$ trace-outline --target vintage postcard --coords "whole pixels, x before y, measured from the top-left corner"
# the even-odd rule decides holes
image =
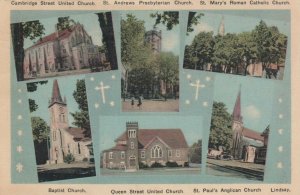
[[[151,1],[126,0],[122,1],[77,1],[56,1],[2,0],[0,4],[4,8],[2,12],[0,57],[3,69],[1,73],[2,92],[1,101],[3,132],[0,148],[0,171],[3,181],[0,185],[0,194],[90,194],[125,195],[184,194],[188,195],[207,194],[300,194],[297,185],[299,156],[297,150],[299,121],[297,119],[298,95],[299,29],[296,22],[299,15],[300,3],[289,0],[240,1],[236,0],[212,1],[205,0],[193,1]]]

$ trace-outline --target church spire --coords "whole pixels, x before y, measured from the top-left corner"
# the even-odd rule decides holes
[[[218,35],[223,36],[225,35],[225,27],[224,20],[224,16],[222,16],[222,18],[221,22],[219,26],[218,33]]]
[[[52,104],[56,103],[65,104],[65,102],[63,101],[61,96],[59,87],[57,79],[55,79],[53,83],[53,85],[52,96],[50,101],[49,108]]]
[[[239,90],[235,104],[234,109],[232,115],[234,121],[238,121],[242,122],[241,107],[241,86],[240,84]]]

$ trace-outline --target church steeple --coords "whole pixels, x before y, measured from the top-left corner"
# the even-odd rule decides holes
[[[233,121],[237,121],[242,122],[241,107],[241,86],[240,86],[238,94],[236,100],[232,115]]]
[[[218,33],[218,35],[223,36],[225,35],[225,27],[224,20],[224,16],[222,16],[222,18],[221,22],[219,26]]]
[[[59,82],[55,79],[53,83],[53,86],[52,95],[51,99],[49,103],[49,107],[53,105],[55,103],[66,104],[65,100],[64,102],[61,96],[59,87],[58,83]]]

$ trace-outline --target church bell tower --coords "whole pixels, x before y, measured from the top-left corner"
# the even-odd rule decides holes
[[[50,115],[50,144],[51,142],[50,149],[50,163],[63,163],[64,152],[63,151],[63,145],[62,147],[63,141],[62,134],[63,134],[62,130],[67,128],[69,127],[68,122],[68,112],[66,98],[62,99],[59,88],[58,81],[55,79],[53,83],[52,96],[50,100],[49,99],[49,104],[48,108]]]

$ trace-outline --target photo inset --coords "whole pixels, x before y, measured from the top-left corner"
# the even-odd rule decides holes
[[[122,64],[121,68],[122,74],[121,84],[122,88],[122,111],[131,112],[179,112],[179,50],[180,46],[179,35],[179,12],[174,12],[137,11],[135,12],[122,12],[121,17],[121,54]]]
[[[184,174],[199,174],[201,165],[202,136],[201,127],[201,119],[191,121],[197,117],[168,117],[168,121],[187,121],[198,126],[193,126],[189,124],[169,123],[161,117],[141,117],[114,117],[102,117],[100,121],[102,125],[101,130],[101,165],[101,175],[130,175],[159,174],[163,175]],[[131,118],[136,121],[130,121]],[[108,133],[108,129],[112,130]],[[152,123],[154,120],[156,124]]]
[[[113,25],[111,12],[105,12],[103,13],[94,13],[68,16],[64,17],[56,17],[25,22],[11,24],[12,40],[14,52],[16,72],[18,81],[28,80],[32,79],[71,75],[105,71],[118,69],[117,63]]]
[[[275,11],[255,11],[215,11],[189,12],[189,17],[188,21],[187,34],[185,43],[184,68],[188,69],[206,71],[261,78],[270,79],[282,80],[284,75],[287,48],[289,31],[289,14]]]
[[[31,124],[34,143],[37,168],[39,182],[54,181],[59,180],[95,176],[95,169],[93,151],[93,145],[88,110],[85,85],[84,79],[72,78],[66,79],[42,81],[27,84],[29,100],[29,104],[31,115]]]
[[[236,79],[227,79],[219,77],[216,80],[214,100],[211,123],[207,159],[207,174],[220,176],[262,181],[266,162],[269,136],[272,130],[270,123],[272,115],[272,93],[274,88],[272,83],[263,83],[259,80],[251,79],[237,82]],[[230,89],[222,86],[224,86],[231,86]]]

